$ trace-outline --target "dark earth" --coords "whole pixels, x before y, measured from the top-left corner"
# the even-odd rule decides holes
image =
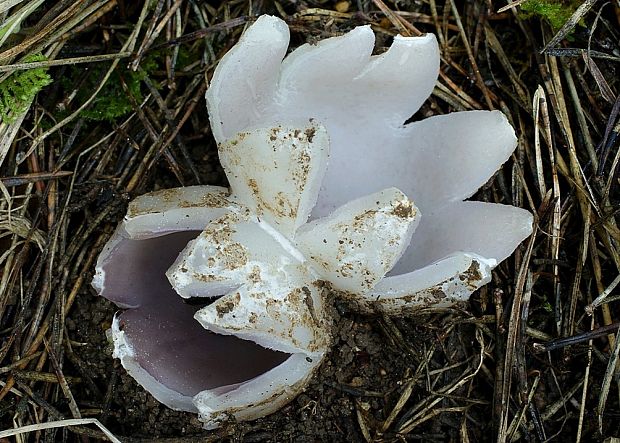
[[[245,1],[153,0],[131,54],[120,61],[92,104],[54,132],[26,156],[31,140],[75,112],[105,79],[111,60],[48,68],[51,82],[38,93],[0,169],[0,177],[17,209],[30,196],[22,215],[34,227],[21,232],[7,222],[5,196],[0,194],[0,255],[17,242],[11,267],[0,261],[0,281],[9,281],[0,298],[0,431],[76,416],[96,418],[123,442],[405,442],[498,442],[500,416],[515,422],[512,441],[603,441],[620,435],[617,364],[618,288],[589,317],[587,307],[620,273],[619,187],[620,99],[620,6],[616,1],[528,0],[501,11],[508,2],[436,0],[261,0]],[[285,18],[291,29],[291,49],[370,24],[377,35],[376,53],[384,52],[396,34],[437,33],[442,53],[441,75],[435,92],[410,121],[464,109],[502,109],[516,129],[520,143],[514,155],[472,199],[521,206],[536,214],[537,230],[528,256],[528,240],[493,272],[493,281],[474,295],[467,304],[447,310],[418,312],[400,318],[357,314],[344,303],[334,304],[334,346],[305,391],[278,412],[253,422],[230,423],[215,431],[204,431],[195,415],[172,411],[152,398],[115,362],[106,332],[118,307],[97,296],[89,284],[95,271],[86,258],[95,257],[125,213],[129,199],[154,190],[192,184],[226,185],[209,125],[203,93],[219,59],[237,41],[244,26],[265,12]],[[118,53],[136,25],[144,3],[121,0],[44,1],[0,47],[0,68],[63,41],[58,59]],[[0,442],[104,441],[93,425],[1,438]],[[52,31],[96,2],[103,9],[57,35]],[[534,93],[541,86],[545,99],[539,120],[533,118]],[[66,317],[58,314],[75,284],[79,291]],[[6,97],[14,79],[0,72],[0,100]],[[30,174],[66,170],[64,177],[33,179]],[[18,12],[19,4],[0,14],[0,22]],[[27,346],[41,329],[45,338],[34,348]],[[534,136],[537,124],[542,135],[538,151]],[[163,23],[158,37],[148,40],[158,23]],[[561,217],[553,218],[554,202],[558,201]],[[560,241],[557,253],[553,252],[553,232]],[[64,375],[71,395],[59,388]],[[44,246],[33,243],[35,229]],[[139,58],[139,71],[127,67]]]
[[[405,383],[417,380],[409,402],[423,401],[428,392],[428,373],[443,369],[439,364],[424,369],[425,353],[432,352],[433,347],[452,349],[450,357],[454,363],[463,362],[479,353],[481,348],[475,340],[475,328],[469,323],[456,324],[457,334],[452,333],[447,341],[439,337],[447,322],[455,324],[468,317],[455,311],[453,315],[431,315],[405,319],[392,319],[375,316],[358,316],[348,312],[346,306],[341,306],[340,316],[336,310],[335,344],[306,391],[280,411],[268,417],[247,423],[231,423],[220,431],[203,431],[195,415],[173,411],[159,403],[133,380],[111,356],[111,347],[105,332],[116,309],[111,303],[95,295],[92,290],[81,295],[67,324],[71,338],[81,345],[74,344],[74,352],[85,362],[86,372],[101,386],[109,382],[106,398],[111,402],[106,424],[122,441],[135,441],[121,436],[142,436],[144,442],[157,437],[185,437],[174,441],[217,441],[224,437],[246,442],[319,442],[365,441],[360,429],[359,420],[375,423],[384,420],[395,406]],[[409,438],[421,438],[425,441],[445,441],[460,428],[463,420],[456,414],[442,423],[428,424],[409,434]],[[472,419],[484,420],[484,404],[477,408],[473,401],[469,413]],[[463,370],[457,367],[455,373],[445,373],[446,381]],[[494,388],[490,385],[480,388],[489,396]],[[384,434],[387,439],[395,438],[389,427]],[[451,342],[458,338],[468,341],[464,343]]]

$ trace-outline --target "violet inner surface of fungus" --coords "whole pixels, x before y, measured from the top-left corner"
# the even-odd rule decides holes
[[[508,256],[532,230],[531,213],[506,205],[466,201],[507,159],[516,146],[514,131],[501,112],[474,111],[438,116],[404,125],[430,94],[438,76],[439,52],[434,36],[396,37],[388,52],[373,57],[374,36],[369,27],[358,27],[343,36],[300,47],[285,58],[289,38],[287,24],[275,17],[261,16],[219,63],[207,93],[209,116],[231,190],[209,186],[177,188],[144,195],[131,202],[128,214],[102,252],[93,284],[101,294],[127,310],[114,319],[112,331],[116,355],[130,374],[160,401],[173,408],[198,412],[206,427],[215,427],[231,415],[240,420],[256,418],[275,411],[303,389],[331,345],[326,291],[333,291],[363,311],[380,311],[394,315],[425,306],[444,306],[467,299],[472,292],[490,281],[491,269]],[[198,309],[182,300],[202,296],[205,307]]]

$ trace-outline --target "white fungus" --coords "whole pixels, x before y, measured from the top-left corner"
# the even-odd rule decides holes
[[[506,205],[466,201],[506,161],[516,146],[514,131],[501,112],[475,111],[449,114],[405,124],[432,92],[439,72],[439,50],[434,36],[396,37],[388,52],[373,57],[374,36],[369,27],[358,27],[347,34],[298,48],[285,58],[289,37],[287,24],[275,17],[261,16],[219,63],[207,93],[209,117],[231,189],[203,186],[166,190],[141,196],[131,203],[127,216],[99,257],[93,285],[101,294],[127,310],[116,317],[112,329],[116,355],[130,374],[160,401],[172,408],[198,412],[206,427],[213,428],[232,415],[239,420],[252,419],[274,412],[301,392],[329,349],[331,341],[327,292],[344,297],[362,311],[379,311],[394,315],[427,306],[446,306],[467,299],[472,292],[490,281],[492,268],[511,254],[532,229],[532,215],[525,210]],[[187,302],[198,298],[202,307]]]

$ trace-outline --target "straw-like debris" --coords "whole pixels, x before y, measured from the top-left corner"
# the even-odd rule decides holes
[[[599,441],[617,435],[619,354],[620,190],[619,6],[617,2],[529,0],[500,4],[479,0],[468,1],[251,1],[199,2],[184,0],[129,2],[121,0],[0,0],[0,423],[0,436],[25,441],[155,441],[163,437],[179,441],[405,441],[537,441],[554,440]],[[145,394],[110,356],[106,333],[115,308],[90,289],[96,258],[133,197],[157,189],[193,185],[226,185],[205,111],[204,93],[219,59],[235,44],[245,26],[265,12],[283,18],[291,28],[291,47],[341,34],[357,26],[369,24],[377,36],[375,54],[387,50],[395,35],[436,34],[441,52],[440,76],[431,98],[409,121],[460,110],[495,109],[505,112],[520,138],[514,156],[472,199],[520,206],[535,214],[536,230],[514,255],[495,269],[492,281],[460,309],[426,311],[404,319],[353,314],[346,305],[337,305],[334,346],[305,393],[275,415],[209,433],[191,415],[170,411]]]

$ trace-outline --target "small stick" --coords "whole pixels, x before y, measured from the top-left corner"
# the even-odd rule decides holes
[[[10,187],[21,186],[30,183],[35,183],[48,180],[52,180],[69,176],[74,173],[71,171],[58,171],[56,172],[42,172],[22,174],[15,176],[6,177],[0,178],[0,180],[5,186]]]
[[[595,308],[604,302],[605,298],[610,295],[613,290],[620,284],[620,273],[605,290],[589,305],[585,308],[588,315],[592,315]]]
[[[620,327],[620,322],[617,322],[610,325],[603,326],[599,328],[572,336],[555,340],[545,343],[533,343],[534,352],[538,353],[547,352],[568,346],[577,344],[597,338],[602,337],[612,332],[617,331]]]
[[[86,63],[100,62],[104,61],[115,60],[130,57],[131,52],[124,51],[119,53],[69,58],[25,63],[19,63],[0,66],[0,72],[12,72],[20,70],[26,70],[38,68],[46,68],[58,66],[71,65]]]

